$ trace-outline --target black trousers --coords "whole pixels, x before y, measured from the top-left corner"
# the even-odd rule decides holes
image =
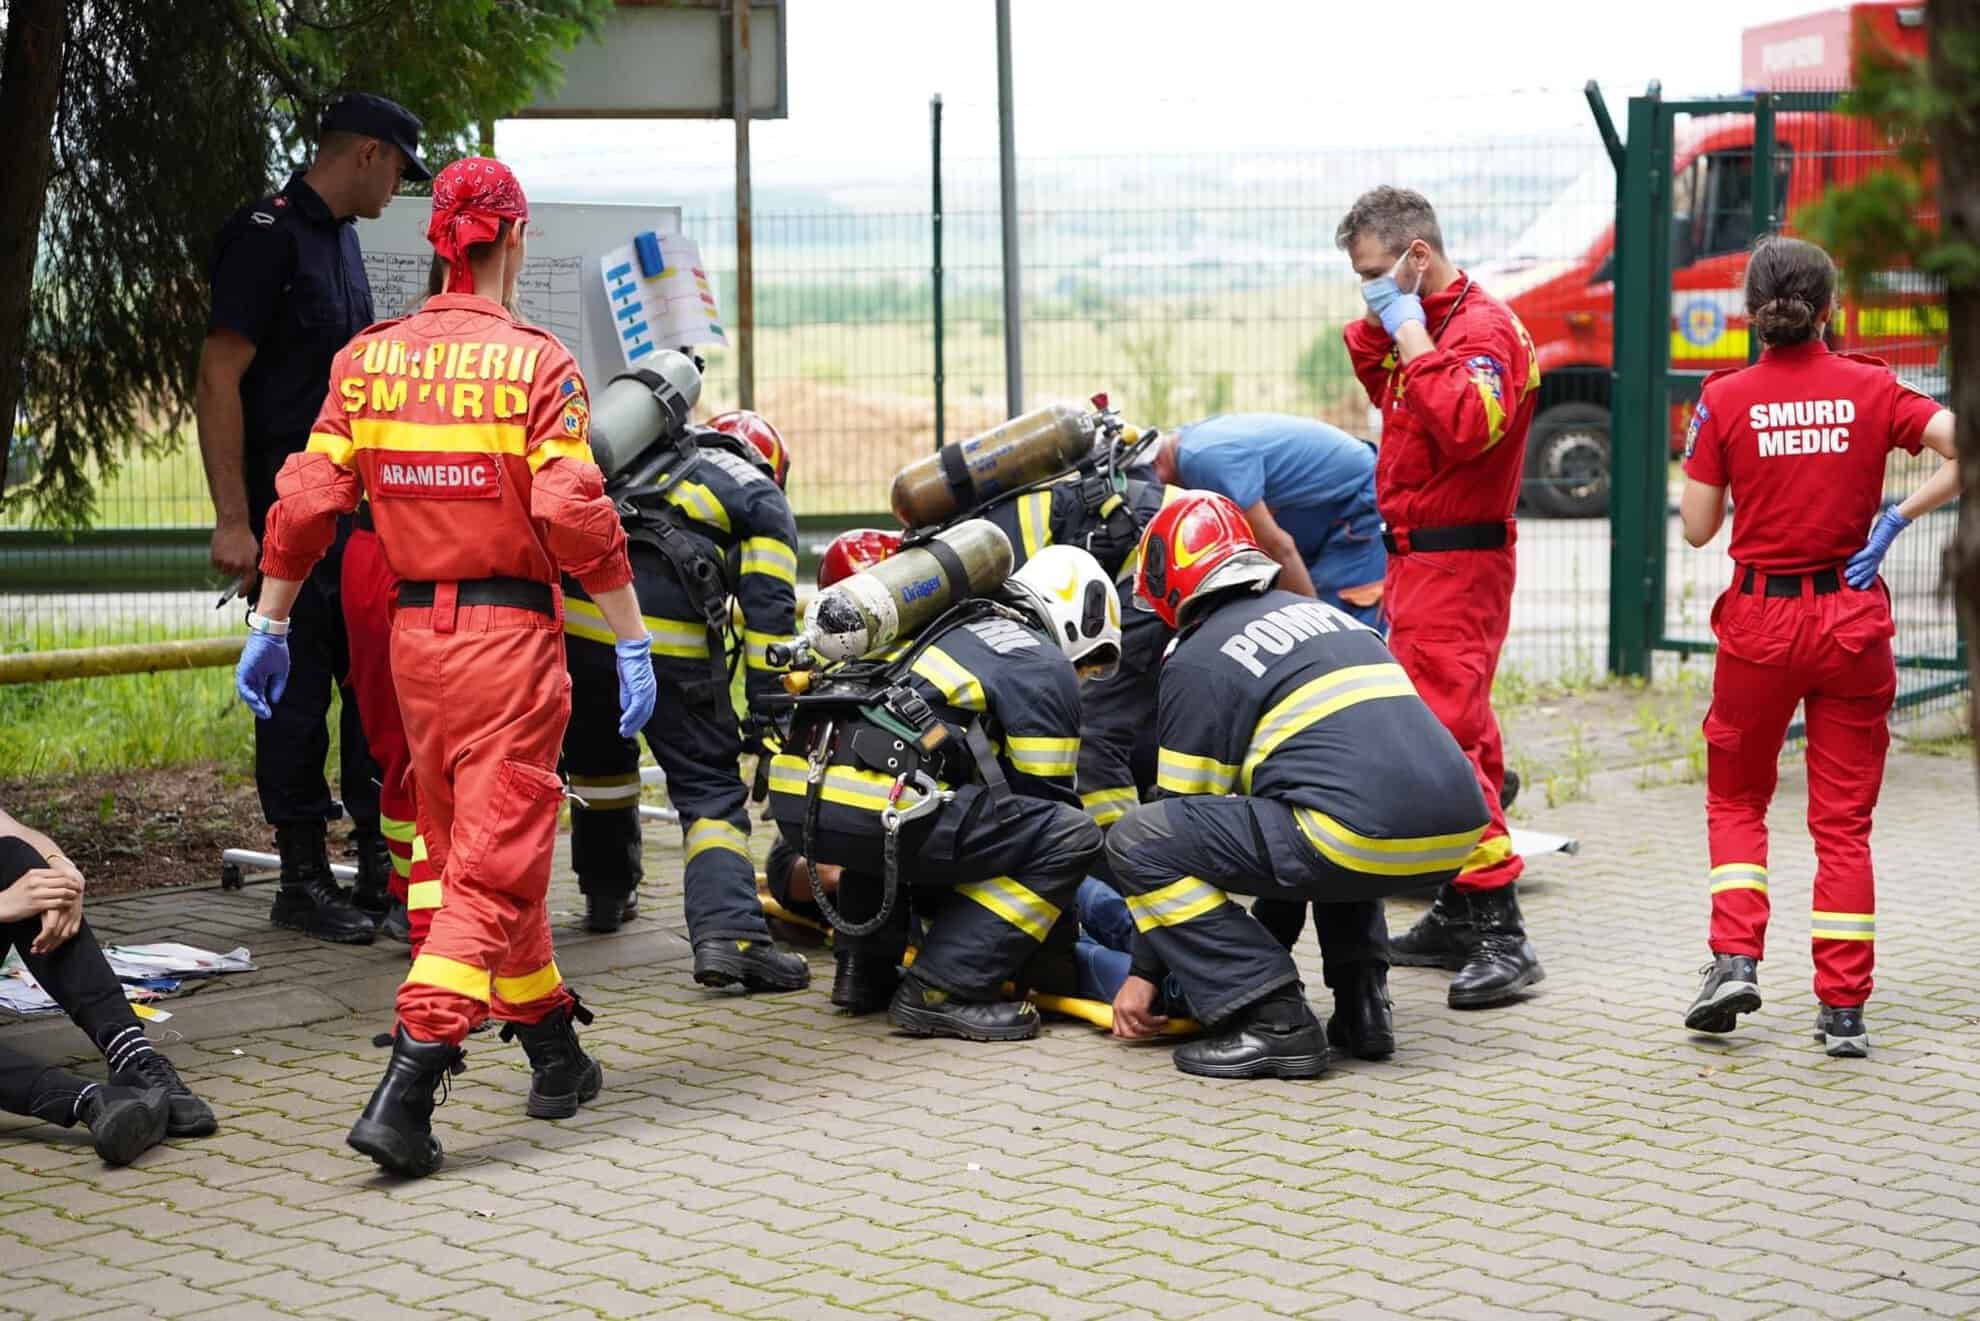
[[[287,686],[270,719],[255,721],[255,780],[265,818],[274,827],[324,821],[333,816],[332,798],[324,770],[329,750],[328,716],[333,693],[339,693],[339,784],[345,809],[358,829],[375,831],[378,826],[378,782],[381,772],[370,755],[354,696],[340,684],[349,669],[349,643],[342,613],[339,588],[342,545],[347,536],[347,520],[341,520],[338,540],[304,583],[292,610],[289,643],[291,668]]]
[[[966,999],[991,999],[1042,952],[1049,954],[1055,940],[1070,954],[1073,902],[1080,882],[1096,864],[1102,851],[1102,833],[1085,813],[1064,803],[1015,795],[997,805],[980,785],[960,789],[954,802],[903,834],[900,864],[904,895],[897,922],[861,939],[840,938],[844,948],[897,959],[906,943],[908,905],[925,928],[913,970],[921,980]],[[877,911],[883,894],[879,837],[848,847],[820,844],[821,861],[844,864],[837,903],[847,920],[862,922]]]
[[[42,924],[39,916],[0,925],[0,952],[8,946],[18,950],[29,971],[98,1047],[122,1031],[141,1028],[86,921],[75,937],[45,956],[29,952]],[[74,1102],[91,1080],[36,1060],[0,1045],[0,1110],[67,1126],[74,1122]],[[22,839],[0,839],[0,890],[14,884],[27,870],[45,866],[47,861]]]
[[[1173,974],[1204,1022],[1216,1024],[1276,989],[1300,982],[1289,948],[1228,896],[1237,894],[1328,910],[1318,926],[1323,959],[1333,974],[1357,963],[1385,961],[1386,927],[1380,898],[1422,886],[1424,878],[1353,872],[1329,861],[1305,840],[1288,805],[1263,798],[1209,795],[1163,798],[1133,810],[1107,835],[1107,854],[1136,921],[1136,966],[1150,967],[1146,954]]]

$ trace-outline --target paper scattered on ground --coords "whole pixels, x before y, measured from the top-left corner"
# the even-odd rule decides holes
[[[155,944],[109,947],[103,951],[112,970],[124,984],[124,992],[141,1018],[159,1023],[173,1017],[170,1013],[141,1003],[178,991],[185,980],[255,970],[246,946],[221,954],[176,942],[164,942]],[[0,965],[0,1009],[23,1017],[60,1012],[60,1007],[26,968],[17,951],[10,950]]]
[[[1572,855],[1578,853],[1580,845],[1579,841],[1570,837],[1546,832],[1514,827],[1508,829],[1514,850],[1523,857],[1528,857],[1557,852]]]

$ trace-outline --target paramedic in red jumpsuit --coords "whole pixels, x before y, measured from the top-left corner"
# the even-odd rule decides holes
[[[1756,365],[1708,377],[1687,438],[1681,518],[1688,543],[1703,547],[1717,535],[1732,495],[1732,581],[1712,610],[1718,644],[1711,704],[1705,722],[1712,956],[1685,1023],[1695,1031],[1726,1032],[1761,1003],[1756,979],[1769,915],[1767,810],[1776,786],[1781,748],[1797,703],[1805,714],[1809,828],[1817,857],[1811,930],[1818,1014],[1814,1032],[1830,1056],[1864,1056],[1869,1048],[1863,1008],[1872,990],[1875,911],[1870,835],[1889,739],[1887,720],[1896,689],[1891,602],[1877,570],[1894,537],[1912,520],[1958,494],[1953,415],[1870,357],[1829,352],[1822,336],[1834,305],[1835,271],[1825,251],[1804,241],[1776,237],[1761,241],[1748,263],[1744,305],[1765,349]],[[1880,511],[1890,451],[1917,453],[1925,445],[1946,457],[1939,469],[1900,505]]]
[[[1540,375],[1531,339],[1512,312],[1447,260],[1434,211],[1420,193],[1384,186],[1362,195],[1340,223],[1335,237],[1360,277],[1368,313],[1343,332],[1354,371],[1383,417],[1375,493],[1389,557],[1384,585],[1390,648],[1421,696],[1467,754],[1487,801],[1491,822],[1455,878],[1440,887],[1433,908],[1408,932],[1392,941],[1394,963],[1452,969],[1447,1002],[1456,1009],[1507,1004],[1545,976],[1523,926],[1514,886],[1524,864],[1512,848],[1501,799],[1505,757],[1489,694],[1509,623],[1515,573],[1514,518]]]
[[[562,788],[555,767],[570,706],[557,587],[560,569],[584,584],[619,640],[622,719],[637,730],[650,715],[654,690],[649,641],[632,591],[623,530],[588,450],[588,397],[574,361],[552,334],[514,323],[498,301],[523,264],[527,203],[512,174],[496,161],[472,157],[449,166],[435,182],[429,239],[450,265],[448,288],[409,317],[372,326],[336,355],[327,399],[306,449],[283,466],[262,560],[265,584],[236,683],[258,716],[286,678],[285,617],[298,583],[329,542],[336,518],[367,495],[391,571],[400,581],[390,643],[393,670],[418,789],[419,830],[448,894],[399,994],[393,1056],[349,1143],[392,1172],[418,1177],[438,1167],[441,1152],[429,1126],[435,1093],[446,1075],[460,1070],[465,1035],[492,1015],[521,1037],[533,1067],[530,1114],[566,1116],[599,1090],[600,1069],[581,1049],[571,1020],[588,1017],[560,980],[545,905]]]

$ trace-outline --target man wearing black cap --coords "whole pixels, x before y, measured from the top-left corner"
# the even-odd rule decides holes
[[[359,92],[340,98],[325,111],[316,160],[278,192],[239,209],[220,230],[211,261],[212,306],[196,384],[199,440],[216,515],[211,562],[225,573],[243,575],[243,595],[251,599],[265,517],[276,498],[275,476],[289,454],[303,449],[328,387],[331,362],[337,351],[375,318],[354,222],[380,215],[403,179],[422,181],[432,177],[417,154],[420,120],[391,100]],[[276,830],[283,872],[270,920],[331,942],[370,943],[374,912],[383,913],[391,861],[378,824],[378,773],[347,691],[340,712],[341,788],[354,822],[361,869],[355,897],[338,888],[329,869],[325,828],[334,811],[325,772],[331,692],[347,668],[347,639],[337,599],[341,538],[304,587],[291,615],[291,674],[269,720],[256,721],[255,777],[265,817]]]

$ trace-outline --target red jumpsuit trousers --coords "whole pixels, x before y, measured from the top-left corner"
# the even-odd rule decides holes
[[[1499,658],[1508,632],[1516,553],[1511,545],[1496,549],[1394,554],[1389,557],[1383,597],[1390,619],[1388,645],[1419,694],[1469,758],[1490,811],[1490,824],[1452,883],[1460,891],[1486,891],[1512,884],[1523,872],[1523,860],[1512,849],[1499,794],[1505,765],[1501,732],[1489,700]]]
[[[1796,597],[1765,595],[1766,575],[1739,568],[1734,584],[1714,606],[1713,623],[1719,641],[1712,700],[1703,728],[1708,747],[1707,813],[1712,871],[1711,951],[1762,958],[1769,910],[1767,811],[1777,783],[1779,754],[1797,703],[1805,706],[1808,823],[1817,857],[1811,929],[1817,998],[1824,1004],[1850,1008],[1865,1003],[1872,991],[1875,915],[1870,833],[1889,741],[1888,718],[1896,690],[1890,605],[1884,586],[1817,594],[1815,576],[1803,576]]]
[[[370,753],[381,769],[380,825],[392,859],[391,895],[407,905],[412,955],[417,958],[441,898],[441,887],[417,828],[416,795],[412,764],[391,667],[390,647],[392,595],[396,582],[375,531],[361,526],[352,531],[341,565],[341,600],[350,644],[349,683],[353,689]]]
[[[415,1039],[458,1042],[487,1017],[531,1025],[572,1003],[554,961],[547,898],[563,787],[555,770],[571,708],[561,618],[504,606],[456,606],[454,584],[441,583],[431,607],[401,607],[392,620],[391,660],[418,792],[419,832],[446,890],[446,903],[434,912],[429,933],[397,998],[398,1018]]]

